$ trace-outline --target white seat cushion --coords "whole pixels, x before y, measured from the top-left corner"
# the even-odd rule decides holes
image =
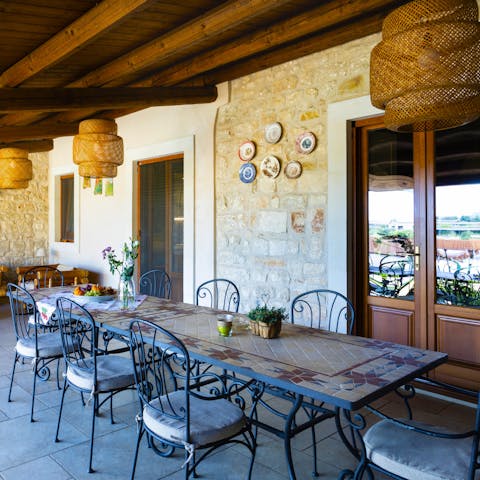
[[[38,334],[38,354],[39,358],[45,358],[58,357],[62,356],[62,349],[61,338],[58,332],[48,333]],[[35,337],[23,339],[17,340],[16,349],[17,353],[25,357],[34,358],[35,356]]]
[[[210,400],[204,400],[191,396],[190,401],[190,443],[197,447],[203,446],[229,438],[240,432],[246,424],[246,420],[242,410],[237,406],[225,399]],[[165,412],[171,411],[165,396],[156,399],[144,406],[143,419],[145,426],[151,431],[163,439],[179,443],[185,440],[185,422],[170,418],[151,406],[159,407],[161,398]],[[184,408],[185,392],[177,391],[169,395],[168,399],[177,415],[180,408]]]
[[[97,357],[97,380],[96,393],[108,392],[119,389],[125,388],[134,384],[134,377],[131,359],[117,355],[102,355]],[[67,380],[73,385],[87,391],[92,391],[93,387],[94,379],[93,371],[91,372],[69,365],[67,369]],[[93,366],[93,359],[87,361],[87,367]]]
[[[470,462],[470,456],[472,444],[472,437],[456,440],[433,437],[403,428],[388,420],[382,420],[370,428],[364,437],[365,444],[368,458],[374,463],[388,471],[396,474],[407,479],[416,480],[462,480],[466,478]],[[433,430],[444,433],[452,433],[443,427],[434,427],[418,422],[401,420],[404,422],[424,429]]]

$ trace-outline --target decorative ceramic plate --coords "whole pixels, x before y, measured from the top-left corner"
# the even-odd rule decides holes
[[[287,178],[291,179],[295,179],[299,177],[302,173],[302,167],[301,163],[295,160],[293,161],[288,162],[284,169],[284,173]]]
[[[269,155],[263,159],[260,167],[262,172],[266,177],[275,178],[279,175],[280,171],[280,162],[278,158],[273,155]]]
[[[281,137],[283,132],[281,124],[277,122],[273,122],[275,123],[270,124],[265,127],[265,140],[269,143],[273,144],[278,142],[279,141]]]
[[[245,141],[239,148],[238,154],[240,159],[243,161],[248,161],[252,160],[256,153],[256,147],[254,142],[250,141]]]
[[[312,152],[316,145],[316,138],[313,133],[309,132],[305,132],[297,137],[296,142],[296,149],[298,153],[308,154]]]
[[[241,181],[244,183],[250,183],[254,181],[256,177],[256,170],[255,166],[251,163],[246,163],[240,166],[239,175]]]

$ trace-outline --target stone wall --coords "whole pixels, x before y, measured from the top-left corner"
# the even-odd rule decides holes
[[[10,270],[8,274],[9,279],[15,279],[14,269],[19,265],[42,263],[42,259],[35,257],[35,252],[42,247],[48,252],[48,152],[29,154],[33,167],[33,179],[29,184],[28,188],[15,190],[0,190],[0,264],[9,266]]]
[[[310,289],[327,287],[327,255],[325,237],[327,202],[327,107],[329,103],[366,95],[369,90],[369,58],[371,49],[380,41],[380,33],[238,79],[231,84],[231,101],[219,110],[216,128],[216,276],[229,278],[239,286],[241,298],[240,310],[244,313],[267,297],[270,305],[285,306],[297,294]],[[257,168],[257,177],[253,183],[246,184],[239,181],[238,170],[242,163],[238,156],[238,148],[246,139],[256,142],[257,152],[252,162]],[[276,155],[281,160],[282,171],[276,179],[266,178],[260,171],[260,164],[265,155]],[[296,153],[295,142],[297,136],[306,131],[313,132],[317,140],[317,147],[309,155]],[[277,144],[268,144],[264,137],[264,127],[273,122],[281,122],[284,135]],[[284,175],[283,168],[289,160],[299,160],[303,167],[303,173],[298,179],[289,179]]]

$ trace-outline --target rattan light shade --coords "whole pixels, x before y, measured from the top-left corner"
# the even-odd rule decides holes
[[[458,126],[474,120],[480,116],[480,24],[478,20],[478,9],[476,0],[415,0],[393,11],[384,21],[382,31],[382,41],[372,50],[370,72],[370,90],[372,105],[385,111],[385,125],[392,131],[407,131],[439,130]]]
[[[4,148],[0,150],[0,189],[16,189],[27,188],[29,182],[32,178],[32,163],[28,158],[28,151],[18,148]]]
[[[73,144],[73,159],[74,163],[79,165],[79,174],[84,177],[105,178],[114,178],[117,174],[117,166],[122,165],[124,157],[123,141],[121,137],[117,136],[117,126],[114,120],[100,119],[91,119],[80,122],[79,129],[79,134],[74,137]]]

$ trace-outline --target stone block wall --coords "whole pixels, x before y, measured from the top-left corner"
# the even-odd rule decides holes
[[[326,215],[327,209],[327,108],[329,103],[366,95],[369,90],[369,58],[371,49],[380,41],[380,33],[238,79],[231,84],[231,101],[219,109],[215,133],[216,149],[216,275],[233,280],[240,289],[241,299],[240,311],[245,312],[267,298],[270,305],[286,307],[294,296],[310,289],[327,287]],[[238,171],[243,162],[238,158],[238,147],[247,140],[255,141],[257,152],[252,162],[257,168],[257,176],[253,183],[245,184],[240,181]],[[260,170],[261,160],[268,155],[276,155],[281,161],[282,171],[276,179],[265,177]],[[317,147],[309,154],[299,154],[294,146],[298,135],[309,130],[317,137]],[[283,135],[277,144],[267,143],[264,137],[264,127],[273,122],[280,122],[283,127]],[[290,160],[297,160],[303,165],[303,173],[298,179],[288,179],[282,170]]]
[[[0,264],[10,267],[7,276],[9,280],[14,280],[17,276],[13,273],[18,265],[33,264],[40,264],[43,259],[35,257],[35,252],[42,247],[48,252],[48,152],[28,154],[33,166],[33,178],[26,189],[11,190],[7,189],[0,189]],[[45,262],[49,259],[45,258]]]

